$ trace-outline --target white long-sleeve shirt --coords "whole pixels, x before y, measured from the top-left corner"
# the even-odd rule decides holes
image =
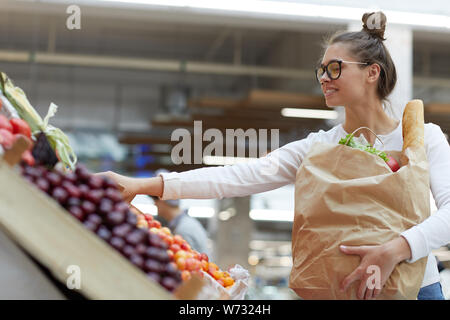
[[[313,143],[318,142],[338,143],[341,138],[347,135],[341,124],[329,130],[311,133],[304,139],[289,143],[263,157],[244,163],[219,167],[203,168],[179,173],[175,172],[162,174],[164,185],[162,199],[171,199],[188,198],[205,199],[231,197],[239,197],[272,190],[295,182],[296,173]],[[438,210],[423,222],[401,233],[408,242],[411,249],[412,257],[408,262],[414,262],[421,258],[429,256],[422,287],[440,281],[436,260],[431,251],[450,243],[450,147],[440,127],[434,124],[427,123],[424,130],[426,151],[429,164],[430,186]],[[403,144],[401,120],[398,127],[389,134],[379,136],[384,144],[384,148],[377,139],[373,147],[382,150],[401,151]],[[273,168],[274,164],[279,167],[276,174],[267,174],[267,168]]]

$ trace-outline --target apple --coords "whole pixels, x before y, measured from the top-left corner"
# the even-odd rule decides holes
[[[388,159],[390,159],[386,162],[389,167],[390,167],[393,172],[396,172],[400,167],[397,161],[391,156],[387,156]]]
[[[11,123],[12,129],[14,134],[21,134],[31,139],[31,130],[27,122],[19,118],[14,118],[10,120],[10,125]]]
[[[13,133],[13,127],[10,122],[8,118],[5,116],[1,114],[0,115],[0,129],[4,129],[10,132],[11,133]]]
[[[14,137],[12,133],[8,130],[4,128],[0,128],[0,134],[3,138],[2,141],[2,145],[7,149],[11,148],[14,142]]]

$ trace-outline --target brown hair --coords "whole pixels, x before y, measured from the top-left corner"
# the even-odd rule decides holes
[[[370,13],[365,13],[362,18],[363,26],[362,30],[358,32],[338,32],[331,36],[324,44],[324,48],[336,43],[345,43],[350,53],[356,57],[359,62],[366,62],[370,64],[378,64],[381,70],[377,90],[378,97],[383,101],[388,101],[387,96],[391,93],[395,86],[397,79],[396,69],[393,61],[388,51],[383,42],[385,40],[384,35],[386,24],[386,16],[381,12],[374,12]]]

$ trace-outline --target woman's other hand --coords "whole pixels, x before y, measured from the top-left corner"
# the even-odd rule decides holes
[[[357,299],[374,299],[379,295],[386,282],[397,264],[406,259],[410,259],[411,253],[409,245],[405,238],[399,237],[384,244],[371,246],[340,246],[341,251],[346,254],[357,255],[361,257],[360,265],[349,275],[341,282],[341,291],[345,291],[355,281],[360,280],[360,285],[357,292]]]

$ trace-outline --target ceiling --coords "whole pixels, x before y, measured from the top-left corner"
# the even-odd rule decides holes
[[[165,142],[176,127],[193,128],[187,122],[176,119],[169,123],[162,121],[159,115],[170,113],[166,93],[173,89],[186,90],[186,105],[178,112],[188,117],[186,121],[203,120],[206,127],[237,127],[264,128],[281,127],[280,145],[304,137],[309,131],[330,126],[322,120],[293,120],[280,117],[281,100],[277,107],[270,110],[263,107],[246,108],[244,104],[231,109],[200,106],[191,102],[207,98],[242,101],[254,90],[266,90],[318,96],[320,91],[311,72],[321,53],[321,42],[326,35],[345,26],[337,24],[320,25],[302,22],[276,27],[272,24],[258,25],[234,18],[214,20],[210,18],[194,20],[172,15],[151,13],[128,9],[82,7],[82,30],[68,30],[65,25],[68,16],[63,5],[6,1],[0,12],[0,50],[25,54],[25,61],[0,61],[0,69],[5,70],[28,95],[40,114],[45,114],[50,102],[56,102],[61,108],[53,122],[65,130],[93,129],[113,132],[129,144]],[[428,31],[414,32],[414,75],[422,78],[422,82],[415,86],[415,96],[427,102],[450,102],[450,96],[445,94],[450,86],[450,36]],[[433,117],[443,123],[445,131],[450,132],[449,115]],[[55,57],[68,59],[74,63],[54,63]],[[277,76],[264,76],[267,71],[275,71]],[[156,64],[149,68],[142,67],[149,62]],[[187,71],[195,63],[195,72]],[[429,79],[433,79],[435,84],[429,86]],[[298,107],[305,107],[307,103],[299,103]],[[43,63],[38,57],[49,59]],[[106,58],[114,58],[104,65]],[[291,71],[299,71],[293,77]],[[165,61],[169,64],[161,68]],[[131,66],[134,61],[138,66]]]

